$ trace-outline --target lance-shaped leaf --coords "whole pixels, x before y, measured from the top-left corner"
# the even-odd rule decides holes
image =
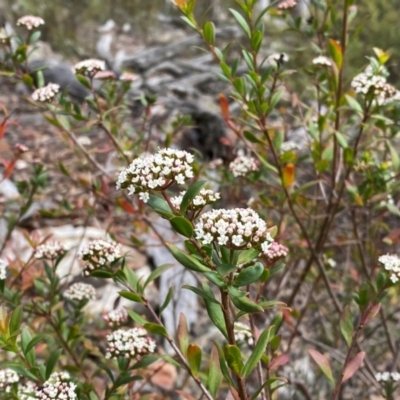
[[[178,344],[180,349],[183,354],[186,354],[189,343],[189,335],[186,318],[184,314],[180,312],[179,319],[177,333],[177,338]]]
[[[214,324],[221,332],[226,338],[228,337],[227,332],[226,326],[221,304],[216,300],[214,294],[211,289],[207,284],[203,283],[203,289],[207,296],[204,300],[207,312],[211,320]],[[214,299],[213,302],[210,298]]]
[[[199,346],[195,344],[189,344],[188,348],[187,349],[187,357],[188,361],[191,371],[194,376],[198,376],[200,370],[202,357],[202,352]]]
[[[279,367],[284,365],[288,363],[290,359],[290,355],[285,353],[286,354],[281,354],[273,359],[269,364],[268,367],[269,370],[272,370]]]
[[[343,62],[343,55],[342,48],[340,44],[340,43],[333,39],[329,39],[329,49],[331,56],[335,63],[338,69],[341,69]]]
[[[377,315],[381,308],[381,304],[375,304],[370,310],[365,320],[365,324],[369,323],[373,318]]]
[[[343,336],[348,346],[349,348],[350,346],[352,341],[353,333],[354,330],[352,318],[349,307],[347,306],[346,306],[343,311],[340,320],[340,328]]]
[[[352,377],[357,371],[360,367],[365,357],[366,352],[361,352],[352,358],[352,359],[347,365],[345,369],[343,377],[342,382],[344,382]]]
[[[208,376],[208,388],[212,397],[216,398],[222,379],[222,374],[219,367],[218,356],[218,352],[215,346],[212,347],[210,358]]]
[[[164,301],[160,307],[159,311],[159,315],[161,315],[163,311],[167,308],[173,297],[174,292],[174,288],[172,287],[170,287],[168,291],[167,295]]]
[[[265,352],[268,343],[271,339],[273,335],[272,332],[273,325],[263,331],[258,340],[251,355],[241,371],[243,378],[247,378],[254,369],[261,358]]]
[[[255,264],[246,268],[241,271],[235,280],[234,279],[233,285],[237,287],[245,286],[254,282],[258,280],[262,274],[264,270],[263,264],[259,263],[255,263]]]
[[[233,303],[239,310],[248,313],[258,312],[262,312],[263,308],[246,297],[245,296],[241,297],[238,297],[230,296]]]
[[[146,281],[143,287],[144,288],[146,288],[148,284],[155,280],[156,279],[163,273],[167,270],[172,267],[172,264],[163,264],[155,269],[149,276]]]
[[[139,303],[143,303],[143,301],[140,295],[137,294],[129,291],[122,291],[118,292],[120,296],[134,302]]]
[[[251,38],[251,33],[250,28],[248,24],[244,18],[240,13],[233,9],[229,9],[229,10],[232,14],[245,33],[246,33],[249,38]]]
[[[173,212],[166,201],[158,196],[150,195],[147,205],[150,207],[157,213],[161,216],[168,219],[174,217],[174,216]]]
[[[193,227],[190,221],[185,218],[180,216],[177,216],[170,219],[170,221],[171,225],[176,232],[190,239],[193,235]]]
[[[229,367],[236,375],[240,375],[243,368],[243,362],[241,356],[241,352],[238,346],[234,345],[231,345],[227,344],[224,349],[225,358]]]
[[[168,243],[167,246],[174,257],[174,258],[186,268],[193,271],[200,272],[205,272],[210,271],[210,268],[209,268],[202,264],[202,263],[192,256],[187,254],[175,246],[175,245]]]
[[[314,360],[319,367],[323,373],[328,379],[333,386],[334,386],[334,380],[331,369],[330,364],[327,358],[323,355],[317,351],[313,349],[309,349],[308,351],[313,360]]]
[[[218,343],[214,341],[214,343],[217,349],[219,357],[220,367],[222,373],[225,379],[226,379],[230,386],[237,388],[236,384],[232,379],[229,372],[226,362],[225,358],[224,353],[221,347]]]
[[[145,319],[134,311],[130,309],[126,309],[128,313],[128,314],[132,319],[133,320],[138,324],[143,326],[143,325],[147,323],[147,320]]]
[[[202,180],[199,180],[190,186],[183,197],[180,206],[180,212],[183,214],[186,210],[189,205],[199,192],[206,182],[206,181]]]
[[[166,338],[168,337],[168,334],[164,327],[158,324],[154,323],[147,323],[142,326],[150,333],[160,335]]]

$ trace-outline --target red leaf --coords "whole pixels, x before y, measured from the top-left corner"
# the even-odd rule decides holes
[[[9,178],[11,175],[14,169],[16,161],[18,160],[14,159],[9,163],[8,163],[4,173],[3,176],[3,180]]]
[[[1,123],[0,128],[0,140],[3,137],[6,131],[6,130],[8,123],[8,119],[6,119]]]
[[[268,366],[268,369],[271,370],[275,368],[277,368],[288,363],[290,359],[290,355],[288,354],[282,354],[272,360]]]
[[[117,201],[120,206],[127,212],[130,214],[136,214],[136,210],[135,209],[132,205],[132,204],[123,199],[118,199]]]
[[[357,371],[360,367],[364,359],[366,353],[364,352],[360,352],[349,362],[345,369],[343,377],[342,382],[344,382],[353,376]]]
[[[328,378],[330,382],[334,385],[334,381],[330,365],[328,359],[323,355],[317,351],[312,349],[309,349],[308,351],[310,355],[317,364],[326,377]]]
[[[230,119],[229,106],[228,100],[227,99],[225,95],[221,93],[220,95],[219,93],[219,100],[221,111],[222,117],[226,120]]]

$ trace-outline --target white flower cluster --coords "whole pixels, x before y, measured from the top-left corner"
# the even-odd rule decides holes
[[[31,96],[34,101],[45,102],[51,102],[55,96],[56,96],[60,89],[60,85],[53,83],[49,83],[49,84],[41,88],[36,89]]]
[[[379,104],[381,104],[396,97],[398,91],[391,85],[386,82],[387,71],[385,67],[382,66],[375,72],[370,64],[363,72],[355,76],[352,81],[351,84],[356,93],[367,95],[369,93],[373,93],[377,98]]]
[[[211,191],[213,190],[202,188],[199,193],[199,194],[195,196],[190,205],[188,209],[195,210],[200,210],[206,205],[213,203],[220,199],[220,193]],[[176,209],[179,209],[183,198],[186,192],[182,191],[179,196],[172,197],[170,200],[173,205]]]
[[[385,270],[389,271],[390,275],[390,280],[394,283],[398,282],[400,278],[400,258],[396,255],[392,255],[389,254],[378,257],[378,261],[381,262],[384,266]]]
[[[324,56],[318,56],[312,60],[312,63],[315,65],[324,66],[328,66],[328,67],[332,66],[332,63],[330,59]]]
[[[106,70],[102,71],[98,71],[94,76],[95,79],[104,80],[112,80],[116,78],[116,76],[114,72],[109,70]]]
[[[8,265],[5,261],[0,259],[0,280],[5,280],[7,276],[7,273]]]
[[[136,359],[140,359],[141,356],[151,353],[153,353],[156,348],[156,344],[147,334],[146,330],[142,328],[133,328],[126,330],[120,329],[113,332],[107,336],[108,345],[105,357],[109,359],[113,357],[122,357]]]
[[[269,261],[273,262],[281,258],[285,257],[288,253],[288,248],[285,246],[275,241],[271,243],[271,244],[267,251],[265,253],[266,256]]]
[[[121,257],[121,247],[118,243],[102,240],[95,240],[88,243],[79,254],[79,258],[84,261],[87,261],[83,273],[86,277],[92,271],[106,267],[108,264],[112,263]]]
[[[385,371],[387,372],[379,372],[375,374],[375,379],[379,382],[384,381],[382,382],[393,381],[397,382],[400,381],[400,373],[398,372],[391,372]]]
[[[67,372],[56,373],[51,374],[50,378],[43,384],[43,388],[36,391],[36,396],[38,400],[77,400],[77,395],[75,391],[77,386],[72,382],[70,380],[70,376]]]
[[[65,245],[60,243],[60,242],[55,241],[53,242],[47,242],[39,246],[35,249],[35,258],[39,259],[43,259],[54,260],[64,255],[67,251]]]
[[[139,193],[139,198],[145,202],[149,200],[149,191],[164,189],[171,185],[174,181],[179,184],[183,184],[185,180],[193,177],[193,170],[191,165],[194,160],[193,155],[185,151],[166,148],[160,150],[154,155],[145,155],[134,160],[129,167],[120,173],[117,183],[117,189],[128,188],[128,194]]]
[[[0,372],[0,392],[4,392],[9,393],[11,390],[13,384],[18,382],[19,378],[18,374],[14,371],[8,368],[6,369],[1,369]]]
[[[33,28],[37,28],[41,25],[44,25],[45,21],[41,18],[36,16],[29,15],[21,17],[17,21],[17,26],[23,26],[27,28],[28,30],[32,30]]]
[[[278,4],[278,9],[290,9],[294,8],[297,4],[297,1],[293,0],[284,0]]]
[[[97,72],[105,70],[106,66],[104,61],[96,59],[88,59],[77,63],[74,67],[74,73],[77,74],[85,75],[90,77],[94,77],[95,76]]]
[[[240,322],[235,322],[234,325],[234,331],[235,341],[240,345],[245,343],[250,346],[254,345],[254,340],[252,332],[249,326]]]
[[[128,314],[125,308],[121,308],[113,310],[112,311],[108,313],[103,315],[103,318],[106,322],[109,327],[114,328],[119,327],[125,323],[128,319]]]
[[[95,289],[92,285],[79,282],[72,285],[65,291],[64,296],[66,298],[73,301],[92,300],[96,299],[96,293]]]
[[[24,384],[20,384],[18,387],[18,399],[21,400],[37,400],[36,393],[37,389],[37,385],[36,383],[31,381],[28,381]]]
[[[255,211],[249,208],[245,209],[235,208],[237,209],[220,209],[207,212],[201,215],[195,227],[196,238],[204,244],[210,244],[216,241],[219,245],[231,248],[238,249],[255,247],[260,248],[262,252],[267,252],[273,240],[268,231],[266,224]]]
[[[244,176],[252,172],[258,171],[259,167],[259,163],[258,162],[255,158],[246,156],[244,155],[240,155],[234,159],[229,165],[229,168],[235,177]]]
[[[282,143],[280,148],[280,152],[283,153],[290,151],[297,150],[301,147],[294,141],[289,140]]]

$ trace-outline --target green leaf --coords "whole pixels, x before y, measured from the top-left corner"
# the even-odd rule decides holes
[[[170,219],[170,221],[171,225],[176,232],[190,239],[193,235],[193,227],[191,222],[185,218],[180,216],[176,216]]]
[[[143,303],[143,300],[140,295],[137,294],[129,291],[122,291],[118,292],[120,296],[127,299],[137,303]]]
[[[189,344],[187,350],[187,355],[188,361],[192,374],[197,377],[201,366],[202,354],[202,352],[199,346],[195,344]]]
[[[14,336],[19,333],[22,317],[22,306],[17,306],[12,313],[10,320],[9,327],[9,336]]]
[[[36,31],[32,33],[29,38],[29,44],[33,44],[39,40],[41,36],[41,32],[40,31]]]
[[[185,212],[189,205],[198,194],[206,182],[205,180],[199,180],[191,185],[186,192],[182,199],[182,201],[180,207],[180,212],[183,214]]]
[[[240,13],[235,10],[230,8],[229,10],[232,14],[245,33],[246,33],[249,38],[251,38],[251,33],[250,28],[248,24],[244,18]]]
[[[225,358],[227,363],[229,367],[235,374],[236,375],[240,375],[243,368],[243,362],[241,356],[241,352],[238,346],[226,344],[224,350]]]
[[[343,57],[342,48],[340,44],[340,43],[333,39],[329,39],[329,49],[331,56],[339,70],[341,69],[343,62]]]
[[[251,132],[247,130],[246,129],[243,133],[244,136],[249,142],[254,143],[264,144],[264,142],[258,138]]]
[[[204,299],[205,304],[207,312],[210,318],[214,325],[218,328],[225,338],[229,338],[228,337],[226,326],[221,304],[216,300],[212,291],[210,287],[205,283],[203,283],[203,288],[204,292],[208,297]]]
[[[228,369],[227,366],[224,354],[224,352],[218,342],[213,341],[217,349],[219,357],[220,368],[223,375],[229,384],[231,386],[236,389],[237,389],[237,385],[236,384],[232,379]]]
[[[386,143],[389,150],[391,156],[392,164],[394,171],[397,172],[399,171],[400,164],[400,160],[399,155],[397,151],[387,139]]]
[[[139,279],[134,271],[126,265],[123,269],[124,275],[128,284],[132,289],[136,290],[140,289],[138,287]]]
[[[163,314],[162,313],[168,306],[173,297],[174,291],[173,287],[170,287],[168,291],[167,295],[163,303],[160,307],[159,311],[159,315]]]
[[[163,264],[155,269],[149,276],[145,282],[143,286],[143,288],[146,288],[148,284],[155,280],[156,279],[163,273],[167,270],[172,267],[172,264]]]
[[[263,308],[246,297],[245,296],[241,297],[236,297],[230,296],[233,303],[239,310],[248,313],[258,312],[262,312]]]
[[[344,309],[340,318],[340,328],[344,338],[348,346],[349,347],[350,347],[352,340],[354,328],[351,314],[350,309],[347,305]]]
[[[234,286],[239,287],[247,285],[252,283],[258,280],[262,274],[264,270],[264,268],[262,264],[258,262],[253,265],[242,270],[236,278],[233,283]]]
[[[216,347],[212,347],[210,358],[208,376],[208,388],[213,398],[217,397],[218,390],[222,381],[222,375],[219,367],[218,360],[218,351]]]
[[[259,338],[250,357],[242,369],[241,374],[246,379],[254,369],[261,358],[265,352],[267,346],[269,342],[273,336],[272,330],[273,326],[268,327],[270,328],[265,329]]]
[[[149,333],[154,334],[160,335],[166,338],[168,338],[168,334],[164,327],[158,324],[154,323],[145,323],[143,326]]]
[[[348,146],[347,142],[345,138],[340,132],[337,131],[334,133],[337,140],[340,146],[344,149],[346,149]]]
[[[189,343],[189,335],[186,318],[184,314],[180,312],[179,319],[177,333],[177,338],[178,344],[180,349],[183,354],[186,354]]]
[[[46,336],[42,334],[40,334],[36,336],[29,342],[24,351],[24,354],[27,355],[30,351],[31,350],[35,347],[35,345],[42,341],[46,338]]]
[[[273,378],[269,379],[263,383],[263,385],[252,394],[251,399],[252,400],[258,399],[257,398],[258,396],[262,390],[263,389],[266,387],[272,387],[272,383],[273,384],[278,381],[283,381],[281,382],[287,383],[288,381],[286,378],[282,377],[275,377],[277,378]]]
[[[134,311],[130,309],[126,309],[129,315],[132,319],[133,320],[137,323],[142,326],[147,323],[147,320],[145,319]]]
[[[167,246],[170,251],[176,260],[180,263],[186,268],[193,271],[200,272],[206,272],[211,270],[207,267],[201,263],[195,258],[187,254],[178,248],[174,245],[167,242]]]
[[[215,27],[213,23],[211,22],[205,22],[205,24],[203,26],[203,34],[205,39],[208,44],[213,45],[215,44]]]
[[[240,255],[239,256],[237,264],[239,265],[242,264],[247,263],[256,259],[258,256],[260,252],[259,250],[252,248],[252,249],[241,251]]]
[[[314,360],[319,367],[323,373],[328,379],[332,385],[333,387],[334,385],[334,379],[332,373],[332,372],[328,359],[323,355],[317,351],[312,349],[309,349],[308,351],[313,360]]]
[[[77,80],[83,85],[90,90],[91,88],[90,82],[89,81],[85,76],[78,74],[75,75]]]
[[[175,216],[173,212],[166,201],[163,199],[157,196],[150,194],[149,201],[148,199],[147,205],[151,208],[158,214],[163,217],[169,219]]]
[[[233,264],[216,264],[216,269],[218,273],[222,276],[226,276],[237,268],[237,266]]]
[[[225,286],[225,282],[217,272],[213,271],[208,271],[210,272],[205,272],[204,275],[207,279],[219,287],[221,287],[221,288]]]
[[[47,380],[50,376],[54,369],[63,350],[62,349],[58,349],[56,350],[51,352],[50,356],[49,357],[46,362],[45,379]]]
[[[193,286],[187,285],[183,285],[182,288],[190,290],[195,293],[199,296],[206,300],[206,299],[212,302],[219,304],[219,303],[215,298],[214,296],[207,293],[202,290],[197,288]]]
[[[159,356],[153,355],[147,355],[142,358],[130,368],[135,369],[143,368],[147,367],[155,362],[159,359]]]
[[[347,102],[350,107],[351,108],[355,111],[360,114],[364,113],[363,112],[362,106],[359,104],[357,100],[349,95],[346,94],[345,97]]]
[[[158,357],[166,361],[172,365],[176,366],[176,367],[181,369],[184,368],[183,365],[178,362],[173,358],[170,356],[166,354],[162,354]]]

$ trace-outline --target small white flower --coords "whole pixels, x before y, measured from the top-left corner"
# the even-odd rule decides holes
[[[297,1],[293,0],[283,0],[283,1],[279,3],[277,8],[281,10],[291,9],[295,7],[297,5]]]
[[[113,310],[108,313],[103,315],[103,319],[105,320],[109,327],[113,328],[118,327],[119,327],[125,323],[128,319],[128,314],[125,308],[118,308],[120,309]]]
[[[37,390],[37,385],[36,383],[31,381],[27,381],[26,384],[19,384],[18,389],[18,399],[21,400],[37,400],[37,398],[35,394]]]
[[[9,393],[11,390],[13,384],[18,382],[19,378],[18,374],[14,371],[8,368],[6,369],[1,369],[0,372],[0,393],[3,392]]]
[[[47,242],[39,246],[35,249],[35,258],[38,259],[43,259],[54,260],[64,255],[67,251],[66,246],[56,241],[54,242]]]
[[[318,56],[312,60],[312,63],[315,65],[324,66],[328,66],[328,67],[332,66],[332,64],[331,60],[324,56]]]
[[[243,155],[240,155],[234,159],[229,165],[229,168],[235,177],[244,176],[248,175],[249,173],[254,172],[259,170],[259,165],[258,161],[254,158]]]
[[[94,287],[92,285],[79,282],[72,285],[65,291],[64,296],[66,298],[73,301],[91,300],[95,300],[96,296],[96,292]]]
[[[34,101],[45,102],[51,102],[60,90],[60,86],[57,84],[53,83],[49,83],[49,84],[41,88],[36,89],[31,96]]]
[[[270,262],[274,262],[279,259],[285,257],[288,253],[288,248],[281,244],[275,241],[273,241],[264,252],[265,255]]]
[[[88,136],[81,136],[77,138],[77,140],[80,144],[80,145],[84,146],[88,146],[91,145],[92,141],[91,140]]]
[[[254,345],[254,340],[252,332],[249,326],[244,324],[240,322],[235,322],[234,325],[234,332],[235,340],[239,346],[240,345],[245,343],[250,346]]]
[[[390,274],[390,278],[393,283],[397,283],[399,281],[400,275],[400,259],[397,255],[393,255],[387,254],[388,255],[379,256],[378,261],[383,264],[386,271]]]
[[[0,259],[0,280],[5,280],[7,276],[8,265],[5,261]]]
[[[108,266],[117,260],[121,257],[121,246],[115,242],[102,240],[95,240],[88,243],[82,250],[79,254],[80,259],[87,262],[84,269],[83,274],[87,276],[93,271],[99,269],[104,269],[105,266]]]
[[[23,26],[27,28],[28,30],[32,30],[33,28],[37,28],[41,25],[44,25],[45,21],[41,18],[36,16],[28,15],[23,17],[22,17],[17,20],[17,26]]]
[[[77,63],[74,67],[74,72],[75,74],[79,74],[91,77],[93,77],[100,71],[104,71],[106,67],[106,65],[104,61],[96,59],[88,59]]]
[[[108,343],[105,357],[108,359],[116,357],[123,357],[131,359],[139,359],[144,355],[155,352],[156,344],[147,334],[146,330],[142,328],[133,328],[128,330],[120,329],[115,331],[108,335],[107,338]]]
[[[43,384],[43,388],[36,390],[35,394],[38,400],[78,400],[77,395],[75,391],[77,387],[74,383],[70,381],[70,375],[64,371],[60,373],[56,372],[51,374],[48,380]]]

